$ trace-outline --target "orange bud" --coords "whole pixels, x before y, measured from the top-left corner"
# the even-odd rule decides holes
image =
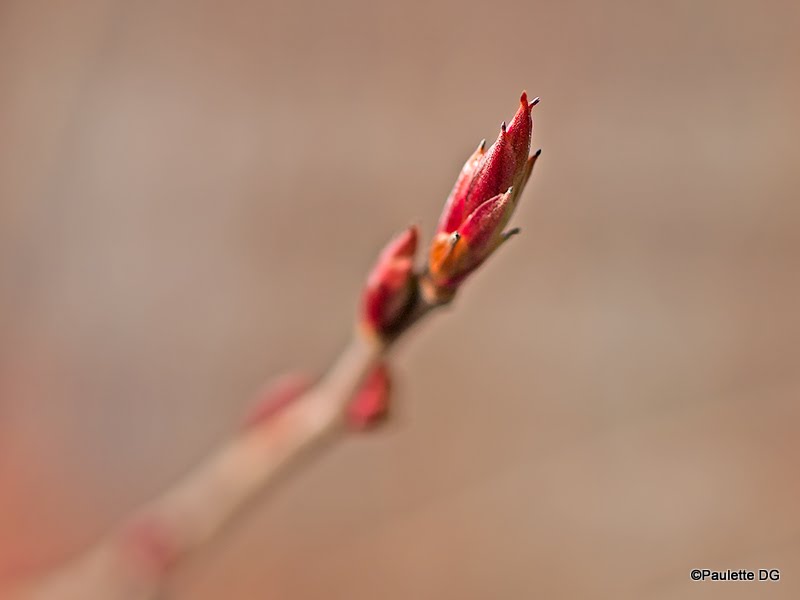
[[[416,226],[411,226],[389,243],[380,255],[369,277],[363,293],[361,320],[369,330],[382,334],[388,332],[406,310],[414,293],[415,279],[413,272],[413,260],[417,249],[418,231]]]

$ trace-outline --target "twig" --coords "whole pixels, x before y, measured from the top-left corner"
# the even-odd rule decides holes
[[[488,150],[482,142],[464,166],[447,201],[428,254],[424,273],[413,273],[418,237],[417,227],[411,227],[389,243],[379,257],[365,288],[358,331],[339,359],[313,388],[276,410],[269,410],[165,493],[132,516],[99,543],[59,569],[31,582],[14,596],[18,600],[155,600],[163,598],[167,577],[197,549],[210,541],[231,519],[242,513],[248,502],[298,458],[313,451],[341,431],[347,405],[362,386],[395,341],[432,310],[449,302],[468,276],[519,230],[504,231],[541,151],[528,156],[533,125],[529,111],[539,100],[529,102],[523,91],[518,111],[507,127],[504,121],[499,137]]]
[[[157,499],[142,508],[102,541],[62,567],[19,590],[14,597],[20,600],[156,600],[161,598],[168,575],[194,551],[211,540],[232,519],[241,513],[253,498],[280,473],[302,456],[312,452],[344,430],[343,411],[366,376],[385,354],[393,342],[436,306],[417,296],[412,308],[390,337],[381,338],[358,331],[338,360],[312,389],[269,418],[243,431]]]

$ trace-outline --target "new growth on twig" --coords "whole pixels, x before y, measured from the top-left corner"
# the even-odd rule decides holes
[[[529,156],[532,127],[531,110],[539,98],[529,102],[524,91],[516,114],[487,151],[483,141],[464,165],[446,202],[422,269],[414,270],[420,232],[412,225],[388,244],[378,258],[364,288],[353,339],[327,373],[313,385],[302,379],[285,379],[265,393],[246,425],[235,437],[160,496],[123,521],[103,539],[67,563],[19,588],[14,598],[30,600],[154,600],[163,598],[168,576],[198,548],[210,542],[277,474],[291,465],[298,456],[322,447],[347,428],[368,429],[387,416],[391,384],[386,356],[393,342],[431,311],[450,302],[467,278],[519,229],[505,230],[541,151]]]

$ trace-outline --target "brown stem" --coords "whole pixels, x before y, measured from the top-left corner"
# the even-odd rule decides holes
[[[45,575],[19,591],[15,598],[44,600],[157,600],[162,592],[167,576],[197,548],[208,543],[269,483],[300,457],[319,448],[342,430],[344,409],[366,376],[396,340],[434,309],[447,302],[440,300],[429,301],[424,293],[415,295],[409,309],[393,331],[382,339],[357,333],[339,358],[315,387],[264,422],[244,430],[152,502],[143,507],[97,544],[61,568]]]

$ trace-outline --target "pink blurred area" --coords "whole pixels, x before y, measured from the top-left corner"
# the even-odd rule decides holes
[[[360,286],[376,252],[393,233],[417,220],[428,236],[461,165],[482,137],[491,139],[515,110],[521,89],[543,98],[535,110],[534,146],[545,149],[514,220],[523,230],[466,287],[453,308],[414,332],[396,355],[397,416],[382,434],[351,438],[271,492],[213,548],[185,569],[171,587],[174,599],[637,598],[800,598],[800,405],[800,213],[797,139],[800,132],[800,4],[788,1],[564,2],[230,2],[83,0],[0,2],[0,580],[68,557],[202,458],[237,426],[264,379],[298,368],[321,372],[348,338]],[[690,569],[781,568],[779,584],[693,583]]]

